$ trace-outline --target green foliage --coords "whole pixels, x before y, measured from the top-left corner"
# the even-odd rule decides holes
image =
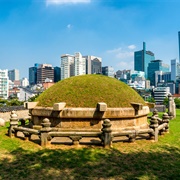
[[[29,98],[28,101],[28,102],[32,102],[36,101],[36,100],[39,95],[40,94],[36,94],[35,96]]]
[[[168,97],[166,97],[163,102],[164,106],[165,104],[167,108],[168,106]]]
[[[106,102],[108,107],[132,107],[130,103],[135,102],[145,104],[144,100],[140,96],[137,92],[124,83],[116,79],[101,75],[83,75],[81,76],[76,76],[60,81],[45,91],[35,100],[39,102],[38,106],[52,107],[54,103],[61,102],[66,102],[66,107],[96,107],[98,102]]]
[[[149,97],[145,100],[148,102],[155,103],[155,101],[153,97]]]
[[[179,98],[175,98],[174,101],[176,105],[176,109],[177,107],[179,110],[180,106],[180,99]]]
[[[180,109],[180,99],[179,98],[175,98],[174,101],[176,105],[176,108]],[[166,97],[163,102],[164,106],[165,104],[167,108],[168,104],[168,97]]]
[[[2,99],[0,99],[0,107],[5,106],[18,106],[23,105],[23,102],[18,100],[17,98],[15,99],[8,100]]]
[[[23,102],[18,100],[19,99],[13,99],[7,102],[7,106],[18,106],[23,105]]]

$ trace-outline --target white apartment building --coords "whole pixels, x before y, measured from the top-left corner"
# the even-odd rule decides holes
[[[170,87],[158,87],[153,90],[154,92],[154,97],[156,104],[162,104],[164,100],[170,93]]]
[[[72,76],[82,75],[87,74],[101,74],[102,72],[102,58],[101,58],[94,56],[82,56],[80,52],[78,52],[73,55],[65,54],[61,56],[61,80],[68,78]]]
[[[29,82],[27,78],[23,78],[21,81],[21,86],[23,87],[27,87],[29,84]]]
[[[61,56],[61,80],[68,78],[72,76],[74,76],[74,57],[73,55],[65,54]]]
[[[0,68],[0,98],[2,98],[7,99],[8,97],[9,82],[8,74],[8,70],[1,70]]]
[[[83,58],[80,52],[76,53],[75,52],[74,63],[74,74],[75,76],[79,75],[83,75],[86,74],[86,58]]]

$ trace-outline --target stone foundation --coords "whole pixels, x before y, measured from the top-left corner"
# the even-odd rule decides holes
[[[147,122],[147,115],[149,112],[149,108],[150,107],[137,104],[131,108],[106,108],[105,107],[103,112],[102,109],[104,108],[98,107],[100,108],[62,108],[62,110],[58,110],[53,108],[35,107],[29,111],[31,115],[31,120],[33,125],[35,126],[39,126],[41,125],[44,118],[48,118],[49,119],[51,123],[51,127],[57,128],[60,130],[66,130],[73,131],[71,130],[84,131],[101,131],[102,127],[102,124],[104,119],[108,119],[110,120],[112,125],[111,127],[112,131],[126,130],[137,129],[141,129],[148,128],[149,126]]]

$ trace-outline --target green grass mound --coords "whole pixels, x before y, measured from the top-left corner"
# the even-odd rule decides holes
[[[144,100],[140,96],[137,92],[130,87],[124,83],[116,79],[101,75],[83,75],[81,76],[76,76],[60,81],[45,91],[35,100],[39,102],[38,106],[48,107],[52,107],[54,103],[66,102],[66,107],[96,107],[98,102],[105,102],[108,107],[132,107],[130,103],[133,102],[145,104]]]

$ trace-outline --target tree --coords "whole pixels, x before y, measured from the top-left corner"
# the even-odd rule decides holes
[[[179,98],[175,98],[174,101],[176,105],[176,108],[180,108],[180,99]]]
[[[168,97],[166,97],[163,102],[164,106],[165,104],[167,108],[168,106]]]

